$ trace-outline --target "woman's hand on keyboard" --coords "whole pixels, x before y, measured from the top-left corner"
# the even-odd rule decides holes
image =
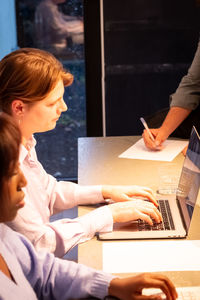
[[[166,300],[175,300],[178,296],[175,288],[173,284],[166,276],[156,273],[144,273],[139,275],[125,278],[115,278],[110,282],[110,286],[108,291],[110,295],[122,300],[144,300],[149,299],[153,300],[163,299],[158,294],[156,295],[146,296],[141,293],[144,288],[157,288],[163,291],[166,296]]]
[[[103,186],[102,187],[102,194],[105,200],[106,199],[110,199],[115,202],[133,201],[132,200],[134,199],[131,197],[141,197],[148,200],[153,203],[157,208],[158,205],[153,190],[147,187],[140,186],[134,185],[114,186],[116,185],[105,185]]]
[[[119,222],[119,223],[128,222],[140,219],[146,222],[151,225],[153,225],[153,223],[152,218],[155,222],[159,223],[163,220],[159,211],[155,206],[155,205],[147,201],[141,200],[134,200],[132,201],[121,202],[110,204],[109,207],[112,213],[114,223]]]

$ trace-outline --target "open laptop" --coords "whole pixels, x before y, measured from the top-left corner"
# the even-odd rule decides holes
[[[186,237],[190,226],[194,208],[196,203],[200,185],[200,138],[195,127],[193,127],[191,133],[188,147],[181,173],[178,188],[176,194],[166,195],[158,197],[159,209],[162,215],[163,219],[162,223],[151,226],[140,220],[131,222],[124,224],[114,224],[113,232],[105,233],[99,233],[98,238],[102,240],[133,239],[171,238],[182,238]]]

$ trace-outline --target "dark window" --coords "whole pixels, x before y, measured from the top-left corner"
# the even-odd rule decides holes
[[[19,47],[32,47],[46,50],[54,54],[61,62],[74,76],[74,81],[72,85],[66,89],[64,98],[68,107],[68,111],[63,113],[54,130],[48,132],[35,135],[37,142],[36,148],[39,160],[41,161],[46,171],[59,179],[66,179],[77,180],[77,138],[86,135],[86,118],[85,95],[85,70],[84,47],[83,16],[83,5],[82,0],[71,0],[65,1],[59,0],[60,4],[56,4],[51,0],[16,0],[17,22],[18,43]]]

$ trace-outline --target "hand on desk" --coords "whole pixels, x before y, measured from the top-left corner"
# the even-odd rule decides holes
[[[145,198],[149,200],[156,206],[158,206],[155,196],[153,192],[150,188],[139,186],[134,185],[132,186],[122,186],[108,185],[104,185],[102,188],[102,194],[105,200],[106,199],[110,199],[116,202],[133,201],[133,198],[131,197],[141,197]]]
[[[114,296],[122,300],[134,300],[139,299],[137,300],[153,299],[151,300],[161,299],[160,296],[142,296],[142,289],[147,288],[158,288],[162,290],[166,296],[168,300],[175,300],[178,296],[174,286],[170,280],[165,276],[160,274],[150,273],[145,273],[139,275],[126,278],[114,278],[110,283],[109,291],[109,295]]]
[[[111,210],[113,218],[113,222],[115,223],[117,222],[121,223],[128,222],[140,219],[145,221],[146,222],[151,225],[153,225],[153,223],[152,219],[156,220],[155,221],[155,222],[160,223],[162,220],[161,214],[155,206],[155,205],[147,201],[141,200],[134,200],[132,201],[120,202],[108,205]]]

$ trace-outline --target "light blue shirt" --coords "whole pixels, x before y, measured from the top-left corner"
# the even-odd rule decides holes
[[[15,299],[25,300],[40,299],[59,299],[82,298],[92,296],[102,299],[107,295],[109,283],[113,276],[109,274],[89,268],[85,266],[69,261],[55,258],[53,254],[42,252],[37,253],[31,243],[22,235],[13,231],[4,224],[0,224],[0,252],[6,263],[15,281],[13,281],[7,277],[4,273],[0,271],[0,299],[6,299],[10,300]]]

